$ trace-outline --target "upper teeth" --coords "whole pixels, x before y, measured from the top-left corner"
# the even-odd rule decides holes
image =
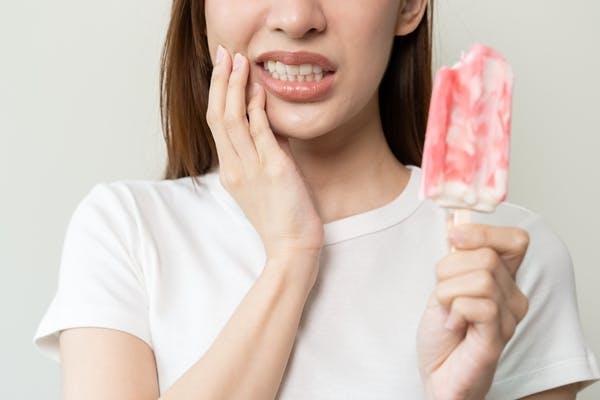
[[[289,65],[276,61],[269,60],[269,61],[264,62],[264,69],[270,72],[273,77],[277,79],[289,81],[320,81],[323,77],[323,72],[320,66],[308,64],[296,65]]]

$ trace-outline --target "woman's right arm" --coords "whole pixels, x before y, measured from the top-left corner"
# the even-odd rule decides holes
[[[295,161],[287,138],[274,136],[266,114],[266,92],[257,85],[246,107],[246,90],[250,67],[247,59],[239,54],[232,60],[228,51],[221,48],[212,74],[207,119],[216,144],[220,168],[220,178],[224,186],[234,197],[260,236],[263,243],[267,261],[262,273],[246,295],[214,342],[199,361],[165,392],[163,399],[179,400],[184,399],[272,399],[276,396],[289,358],[304,305],[318,275],[320,254],[324,237],[323,225],[309,189]],[[151,349],[141,340],[120,331],[84,328],[69,330],[61,334],[61,350],[63,377],[63,400],[83,399],[156,399],[159,395],[155,362]]]
[[[274,399],[278,391],[294,342],[295,337],[304,306],[314,282],[314,272],[318,270],[318,255],[308,254],[303,256],[267,260],[264,270],[238,306],[207,352],[166,391],[161,398],[165,400],[234,399]],[[60,335],[62,400],[88,399],[141,400],[159,398],[156,366],[152,351],[147,344],[140,339],[118,330],[91,328],[79,328],[64,330]]]

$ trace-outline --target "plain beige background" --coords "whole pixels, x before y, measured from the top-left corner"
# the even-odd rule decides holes
[[[0,398],[55,399],[59,397],[59,366],[37,353],[30,340],[55,291],[62,240],[68,219],[82,196],[97,182],[124,179],[159,179],[165,159],[158,114],[158,62],[171,2],[164,0],[107,0],[99,2],[33,0],[0,3],[0,220],[0,313],[3,317],[0,346]],[[522,0],[487,1],[448,0],[438,1],[436,44],[437,63],[454,64],[461,51],[476,41],[497,47],[512,63],[516,76],[509,200],[541,213],[566,241],[574,259],[581,318],[586,335],[596,355],[600,355],[600,321],[598,317],[600,272],[598,258],[600,219],[600,174],[598,150],[600,146],[600,59],[597,42],[600,37],[600,3],[594,1]],[[600,383],[584,391],[580,399],[600,399]]]

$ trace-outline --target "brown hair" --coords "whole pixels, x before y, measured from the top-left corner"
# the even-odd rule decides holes
[[[206,34],[203,0],[173,0],[171,17],[162,54],[160,76],[160,96],[161,120],[167,148],[168,161],[165,173],[165,179],[173,179],[204,174],[218,163],[216,147],[205,117],[208,104],[208,96],[212,67]],[[432,84],[431,67],[431,29],[433,14],[433,0],[429,1],[427,13],[414,32],[408,35],[395,37],[388,65],[379,87],[379,102],[382,125],[387,142],[396,158],[402,163],[420,166]]]

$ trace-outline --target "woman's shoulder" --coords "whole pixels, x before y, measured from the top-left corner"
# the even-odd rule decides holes
[[[155,203],[171,204],[188,200],[193,196],[195,203],[215,193],[216,180],[219,176],[212,171],[203,175],[173,179],[158,179],[154,180],[148,179],[125,179],[110,181],[103,181],[95,183],[81,201],[101,201],[108,205],[116,202],[122,205],[135,204],[139,205],[148,202]]]
[[[119,224],[135,224],[152,219],[156,220],[164,216],[170,216],[213,209],[218,202],[218,191],[217,187],[218,174],[211,172],[203,175],[173,179],[152,180],[130,179],[96,182],[80,200],[74,212],[73,217],[85,217],[91,213],[102,216]]]
[[[214,172],[209,172],[205,174],[191,177],[190,176],[174,179],[126,179],[96,182],[89,193],[108,191],[118,195],[143,196],[161,196],[180,195],[186,193],[192,193],[196,195],[212,191],[218,177],[218,174]]]

